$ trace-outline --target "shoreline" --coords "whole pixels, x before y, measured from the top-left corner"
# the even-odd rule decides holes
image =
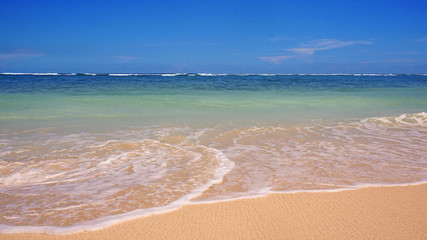
[[[146,239],[275,239],[279,238],[302,239],[358,239],[362,238],[377,239],[427,239],[427,205],[425,201],[427,197],[427,182],[422,182],[409,185],[364,186],[348,189],[342,189],[280,193],[272,193],[262,197],[246,198],[234,200],[216,201],[212,203],[204,202],[198,202],[182,206],[181,208],[164,213],[154,214],[118,223],[102,229],[68,234],[54,235],[35,233],[0,234],[0,239]]]

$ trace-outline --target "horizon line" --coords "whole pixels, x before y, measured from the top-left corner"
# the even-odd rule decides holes
[[[245,76],[252,75],[267,76],[306,75],[320,76],[325,75],[338,75],[361,76],[385,76],[408,75],[414,75],[427,76],[427,73],[217,73],[195,72],[173,72],[133,73],[118,73],[110,72],[112,73],[98,72],[91,73],[89,72],[2,72],[0,75],[41,75],[48,76],[72,76],[76,75],[91,76],[130,76],[147,75],[170,76],[234,76]]]

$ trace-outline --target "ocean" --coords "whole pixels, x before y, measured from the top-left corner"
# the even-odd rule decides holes
[[[2,73],[0,80],[0,233],[27,232],[65,233],[102,228],[127,219],[174,210],[185,204],[221,201],[260,196],[275,192],[332,191],[375,185],[395,185],[420,183],[427,180],[427,75],[395,74],[152,74],[118,74]]]

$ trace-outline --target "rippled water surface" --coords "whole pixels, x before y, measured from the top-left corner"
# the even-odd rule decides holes
[[[0,78],[0,210],[0,232],[23,231],[64,232],[88,229],[131,216],[137,216],[179,207],[183,204],[201,201],[211,201],[253,196],[279,191],[320,190],[346,188],[372,184],[397,184],[418,182],[427,180],[427,113],[427,76],[405,75],[377,75],[373,76],[351,75],[180,75],[176,74],[166,75],[18,75],[2,74]]]

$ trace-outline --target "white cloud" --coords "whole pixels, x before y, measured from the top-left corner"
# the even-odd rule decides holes
[[[33,51],[25,49],[16,49],[16,50],[9,52],[4,53],[0,53],[0,60],[5,61],[10,60],[25,59],[39,57],[46,55],[42,52],[38,51]]]
[[[273,63],[276,64],[280,64],[282,60],[283,61],[296,56],[281,55],[283,56],[276,56],[264,57],[260,57],[260,59],[264,61],[268,61]]]
[[[287,60],[291,58],[299,58],[308,57],[314,55],[316,52],[321,51],[339,48],[346,47],[354,45],[368,45],[373,43],[369,41],[344,41],[332,39],[318,39],[320,40],[315,40],[302,44],[298,47],[286,49],[284,50],[291,53],[294,55],[284,55],[276,56],[260,57],[261,60],[265,61],[269,61],[276,64],[280,64],[283,61]]]
[[[296,48],[286,49],[287,51],[292,52],[296,54],[307,55],[313,55],[316,51],[320,51],[332,49],[345,47],[355,45],[368,45],[373,43],[369,41],[343,41],[332,39],[318,39],[320,40],[309,41],[311,42],[301,44],[301,46]]]

